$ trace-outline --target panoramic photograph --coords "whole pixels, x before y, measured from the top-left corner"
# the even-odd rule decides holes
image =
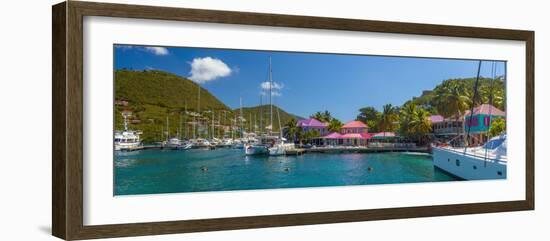
[[[488,180],[506,179],[507,164],[506,141],[506,61],[493,60],[459,59],[317,53],[114,44],[113,48],[114,66],[113,121],[114,195],[126,195],[323,187]]]

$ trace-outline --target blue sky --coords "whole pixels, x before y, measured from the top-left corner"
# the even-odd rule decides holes
[[[351,55],[239,50],[175,47],[152,47],[115,45],[115,69],[127,68],[136,70],[151,69],[162,70],[192,79],[208,90],[224,103],[232,108],[239,108],[239,97],[242,97],[243,107],[259,105],[262,90],[261,83],[268,80],[269,58],[272,58],[273,81],[278,84],[274,103],[291,113],[306,117],[317,111],[329,110],[335,118],[345,122],[354,119],[361,107],[372,106],[380,110],[384,104],[401,105],[414,96],[419,96],[423,90],[430,90],[447,78],[476,77],[478,61],[446,59]],[[491,77],[491,62],[486,61],[482,63],[481,76]],[[504,74],[504,62],[497,62],[497,76]],[[264,103],[269,97],[264,95]]]

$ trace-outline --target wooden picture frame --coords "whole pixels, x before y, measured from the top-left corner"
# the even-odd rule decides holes
[[[53,28],[52,51],[53,113],[52,130],[52,231],[54,236],[68,240],[179,233],[318,224],[438,216],[528,210],[534,210],[534,36],[534,31],[451,26],[332,18],[283,15],[159,7],[87,2],[68,1],[53,6],[52,24]],[[524,41],[526,45],[525,53],[526,61],[526,147],[525,200],[482,203],[408,207],[292,214],[159,222],[89,226],[83,224],[83,54],[83,16],[99,16],[218,23],[322,29],[457,37]]]

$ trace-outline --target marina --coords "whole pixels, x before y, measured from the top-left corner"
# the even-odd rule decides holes
[[[379,102],[377,107],[356,105],[365,98],[371,101],[378,101],[367,91],[357,92],[351,97],[352,87],[343,94],[331,87],[331,82],[320,85],[310,83],[302,86],[303,91],[294,92],[279,81],[291,68],[300,73],[305,70],[279,62],[284,68],[273,68],[272,55],[292,59],[289,54],[271,53],[254,61],[256,75],[237,88],[208,81],[229,76],[232,70],[221,60],[209,57],[192,59],[189,78],[159,70],[136,70],[121,68],[115,70],[117,95],[115,100],[114,149],[114,179],[115,195],[221,191],[409,183],[505,179],[507,175],[505,91],[505,64],[494,61],[486,61],[484,73],[491,78],[481,76],[483,61],[463,61],[460,65],[468,67],[464,75],[476,77],[456,78],[451,74],[447,80],[434,80],[432,90],[423,90],[421,95],[405,100],[398,106],[390,104],[397,98],[390,93],[378,96],[387,102]],[[201,65],[216,65],[216,71],[223,70],[224,76],[204,75]],[[306,65],[308,69],[302,76],[325,70]],[[361,86],[365,83],[354,77],[354,85]],[[386,85],[373,81],[377,87],[387,90]],[[347,56],[331,56],[343,62]],[[306,53],[306,59],[320,57]],[[120,51],[140,51],[120,48]],[[238,52],[248,58],[248,52]],[[215,50],[225,54],[229,50]],[[478,73],[472,71],[475,65]]]

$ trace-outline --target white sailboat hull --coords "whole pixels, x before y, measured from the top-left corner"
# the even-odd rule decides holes
[[[499,179],[505,179],[507,174],[506,172],[507,168],[506,161],[502,161],[497,159],[486,158],[482,156],[474,155],[467,152],[461,151],[458,149],[438,147],[433,147],[433,161],[435,166],[457,177],[467,180]]]
[[[292,150],[296,147],[295,146],[293,143],[285,143],[283,144],[278,144],[271,148],[269,148],[269,155],[272,156],[276,156],[285,155],[287,151]]]
[[[244,148],[245,151],[245,155],[263,155],[268,154],[268,150],[267,147],[258,145],[246,145]]]

